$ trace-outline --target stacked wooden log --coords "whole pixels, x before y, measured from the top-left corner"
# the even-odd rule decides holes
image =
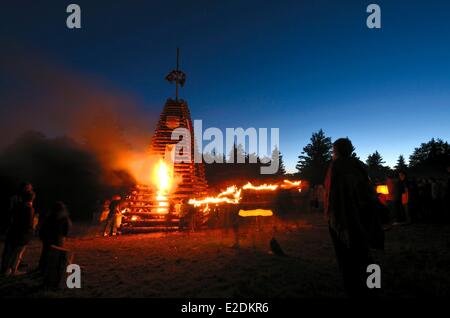
[[[168,194],[169,208],[169,213],[157,212],[158,204],[155,200],[156,196],[155,191],[151,187],[140,185],[136,186],[126,200],[125,205],[127,210],[123,222],[123,232],[144,232],[174,230],[178,229],[179,223],[179,216],[174,213],[174,204],[183,200],[185,204],[190,198],[206,196],[207,184],[203,163],[194,163],[194,156],[196,149],[193,126],[188,105],[184,100],[178,100],[168,99],[161,114],[154,134],[151,141],[151,155],[162,159],[173,164],[174,182],[175,189]],[[183,128],[189,135],[180,152],[176,146],[179,140],[172,140],[172,134],[176,128]]]
[[[167,153],[173,149],[177,152],[176,145],[180,140],[172,140],[172,134],[175,129],[180,128],[186,129],[190,135],[187,143],[183,147],[183,153],[175,153],[174,164],[174,172],[175,178],[179,180],[176,190],[172,196],[175,200],[184,199],[189,199],[193,197],[200,197],[206,195],[207,185],[203,163],[195,163],[194,158],[196,147],[193,126],[187,102],[183,100],[178,100],[168,99],[161,115],[151,142],[151,153],[163,158],[167,157]]]

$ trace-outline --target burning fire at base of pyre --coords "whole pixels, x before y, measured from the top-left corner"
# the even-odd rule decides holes
[[[265,217],[284,213],[284,205],[288,204],[301,195],[307,184],[299,180],[279,180],[275,182],[258,184],[254,182],[247,182],[241,186],[235,185],[228,186],[225,190],[214,195],[181,199],[175,195],[177,185],[172,165],[161,159],[153,167],[151,176],[152,186],[138,185],[124,201],[122,229],[126,232],[143,232],[179,230],[187,217],[192,221],[194,213],[197,226],[206,225],[211,218],[219,213],[225,213],[232,210],[242,217]]]

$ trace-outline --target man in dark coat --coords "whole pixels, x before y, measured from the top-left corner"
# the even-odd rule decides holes
[[[7,276],[12,275],[19,274],[18,269],[27,246],[33,237],[34,229],[33,227],[34,223],[34,212],[33,203],[35,196],[34,191],[26,191],[21,193],[17,202],[14,206],[12,213],[11,223],[6,235],[5,245],[2,257],[2,267],[1,271]]]
[[[40,259],[39,264],[39,270],[42,274],[46,272],[50,250],[52,245],[60,247],[63,247],[65,238],[68,234],[71,226],[71,221],[66,206],[61,202],[59,201],[54,204],[50,213],[42,223],[39,233],[39,236],[42,242],[42,250]]]
[[[334,246],[339,266],[343,276],[345,288],[349,296],[364,296],[371,293],[366,284],[368,275],[366,271],[368,265],[373,263],[369,251],[370,247],[383,247],[384,241],[383,233],[377,210],[381,205],[376,196],[374,188],[370,181],[364,164],[352,156],[353,148],[350,140],[346,138],[340,138],[333,145],[333,160],[329,166],[325,183],[326,188],[324,206],[329,225],[330,233]]]

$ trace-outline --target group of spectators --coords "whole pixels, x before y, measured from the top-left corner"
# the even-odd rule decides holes
[[[66,206],[60,201],[54,203],[48,213],[36,213],[34,203],[36,195],[30,182],[23,182],[18,189],[17,194],[12,197],[10,201],[10,207],[7,212],[6,218],[6,225],[3,230],[4,244],[1,263],[1,273],[6,276],[19,275],[26,273],[20,269],[24,267],[22,261],[27,248],[34,236],[38,235],[42,243],[42,249],[39,263],[35,271],[45,275],[48,265],[49,255],[52,246],[62,247],[64,243],[65,238],[68,234],[71,223]]]
[[[450,217],[449,210],[449,190],[448,180],[432,178],[408,178],[406,172],[401,171],[397,174],[392,174],[387,178],[386,183],[389,192],[386,196],[386,203],[389,208],[390,213],[388,222],[392,224],[406,224],[418,222],[433,222],[448,221]]]

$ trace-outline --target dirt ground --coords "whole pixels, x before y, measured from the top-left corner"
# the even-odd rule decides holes
[[[40,286],[43,280],[34,273],[10,278],[0,277],[0,297],[209,297],[345,297],[327,227],[321,215],[306,215],[296,222],[278,222],[276,237],[288,256],[283,258],[270,253],[269,242],[272,235],[273,222],[266,221],[258,232],[252,223],[241,229],[241,248],[231,248],[233,241],[233,231],[209,230],[193,233],[170,233],[127,235],[111,238],[96,237],[91,230],[78,237],[68,239],[67,247],[75,252],[74,262],[82,267],[82,289],[45,291]],[[382,269],[382,297],[435,296],[450,296],[450,225],[417,224],[406,226],[395,227],[386,232],[386,248],[384,252],[376,252],[375,257]],[[41,245],[36,239],[26,252],[24,261],[31,270],[37,265]]]

